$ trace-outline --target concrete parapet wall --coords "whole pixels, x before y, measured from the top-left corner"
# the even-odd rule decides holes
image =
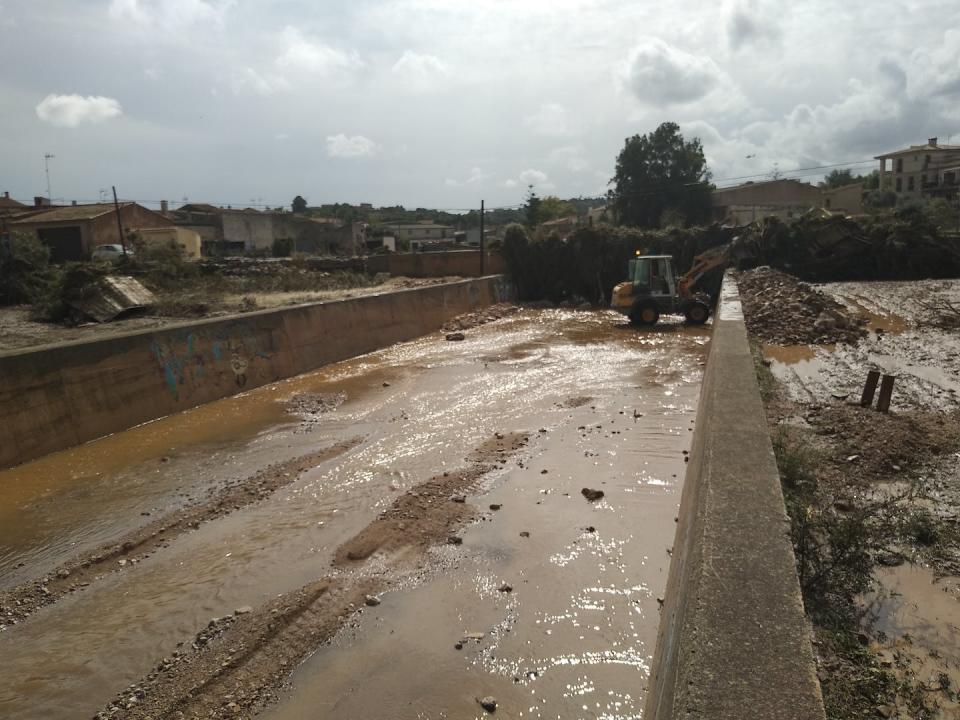
[[[457,276],[472,277],[480,275],[480,250],[452,250],[450,251],[384,254],[368,256],[366,261],[368,271],[374,273],[381,272],[388,273],[392,276],[419,277],[434,277]],[[484,266],[484,274],[497,274],[506,272],[505,262],[499,252],[487,251]]]
[[[0,445],[0,469],[161,417],[434,331],[453,316],[512,298],[512,287],[502,275],[341,300],[244,314],[131,333],[95,341],[58,344],[0,354],[0,425],[3,429]]]
[[[696,429],[682,496],[679,518],[644,717],[648,720],[822,720],[825,716],[789,535],[789,526],[735,282],[726,276],[702,388]]]

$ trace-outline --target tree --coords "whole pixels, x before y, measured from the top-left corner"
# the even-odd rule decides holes
[[[665,122],[650,134],[626,138],[624,147],[617,158],[615,175],[611,182],[615,187],[607,195],[620,223],[627,225],[651,228],[658,227],[661,217],[668,208],[682,215],[687,225],[707,221],[710,216],[710,177],[700,140],[685,141],[676,123]]]
[[[307,208],[307,202],[302,196],[298,195],[293,199],[291,206],[292,212],[297,213],[304,213]]]
[[[540,209],[542,200],[536,195],[533,185],[529,185],[527,200],[524,210],[526,224],[530,229],[534,228],[542,222]]]
[[[569,202],[561,199],[555,196],[546,196],[540,200],[539,213],[540,223],[555,219],[572,216],[577,214],[576,208]]]
[[[824,179],[818,184],[820,188],[827,189],[834,189],[859,182],[863,184],[865,190],[872,190],[879,189],[879,173],[875,170],[866,175],[854,175],[851,169],[834,169],[824,177]]]

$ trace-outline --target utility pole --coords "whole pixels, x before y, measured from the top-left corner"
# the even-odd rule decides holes
[[[485,266],[485,250],[484,227],[484,200],[481,200],[480,217],[480,276],[484,276]]]
[[[44,156],[47,193],[48,200],[52,206],[52,199],[50,178],[49,169],[49,160],[55,157],[52,153],[45,153]]]
[[[124,257],[127,258],[127,250],[126,243],[121,220],[120,209],[117,197],[115,186],[112,186],[113,195],[115,210],[117,217],[118,230],[122,247]]]

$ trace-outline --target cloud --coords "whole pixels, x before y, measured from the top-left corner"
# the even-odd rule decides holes
[[[553,164],[562,166],[573,172],[582,172],[589,167],[589,163],[586,157],[585,149],[580,145],[571,145],[557,148],[550,152],[548,159]]]
[[[782,33],[776,18],[773,14],[776,9],[768,2],[763,4],[758,0],[736,0],[727,7],[726,31],[728,44],[734,50],[739,50],[748,45],[775,45],[779,43]]]
[[[688,103],[701,99],[721,84],[724,75],[712,59],[706,56],[694,55],[673,46],[657,38],[646,38],[632,51],[621,69],[621,81],[642,102],[660,104]]]
[[[109,18],[122,23],[131,23],[144,29],[152,29],[161,28],[167,30],[177,29],[198,24],[208,24],[222,25],[226,14],[234,4],[234,0],[112,0],[108,12]]]
[[[346,53],[317,40],[306,37],[296,27],[288,26],[282,31],[281,40],[284,50],[275,60],[275,64],[281,71],[306,73],[322,76],[330,76],[342,71],[346,71],[362,67],[362,63],[356,53]]]
[[[548,178],[548,174],[536,169],[528,169],[523,171],[519,175],[519,181],[524,184],[541,185],[547,182]]]
[[[523,117],[523,126],[536,134],[551,137],[558,137],[570,134],[571,130],[567,114],[563,106],[557,103],[547,103],[541,105],[536,113]]]
[[[82,96],[74,94],[65,95],[49,94],[34,108],[39,119],[50,124],[63,127],[75,127],[83,123],[97,123],[121,116],[122,110],[120,103],[112,98],[100,96]]]
[[[262,96],[269,96],[281,91],[288,90],[291,86],[284,76],[269,72],[261,72],[251,67],[244,67],[234,72],[231,82],[232,88],[235,94],[241,94],[247,90]]]
[[[377,151],[377,145],[371,140],[361,135],[350,136],[350,138],[342,133],[326,137],[327,149],[329,157],[350,158],[367,157],[375,155]]]
[[[481,184],[491,177],[491,175],[482,171],[480,167],[473,167],[470,172],[469,176],[465,180],[461,181],[451,178],[446,178],[444,184],[449,187],[459,187],[471,185]]]
[[[516,188],[519,184],[517,180],[511,178],[506,180],[503,184],[507,188]]]
[[[392,74],[414,88],[420,90],[426,90],[435,87],[438,82],[450,75],[450,70],[444,62],[434,55],[420,53],[407,49],[391,68]]]

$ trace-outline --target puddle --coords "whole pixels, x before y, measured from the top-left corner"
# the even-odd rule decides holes
[[[960,712],[960,703],[942,692],[937,691],[944,675],[955,693],[960,687],[960,586],[955,578],[936,582],[931,569],[905,564],[898,567],[877,569],[876,577],[882,589],[867,598],[867,621],[876,636],[883,656],[897,667],[902,665],[914,671],[918,680],[931,689],[940,706],[939,718],[956,718]]]

